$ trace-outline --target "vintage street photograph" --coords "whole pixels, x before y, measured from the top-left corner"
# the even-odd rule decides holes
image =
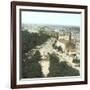
[[[21,54],[20,65],[20,75],[21,79],[34,78],[44,78],[61,77],[65,77],[80,76],[80,66],[81,60],[80,45],[81,39],[80,39],[81,21],[81,13],[75,13],[69,12],[51,11],[33,10],[21,10],[20,13],[21,17],[20,15],[20,40],[21,38],[20,45],[20,50]]]

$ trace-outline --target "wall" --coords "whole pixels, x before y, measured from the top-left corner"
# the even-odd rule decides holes
[[[10,90],[10,1],[12,0],[0,0],[0,90]],[[78,90],[76,89],[81,90],[90,90],[90,77],[89,78],[88,82],[89,81],[88,85],[81,85],[69,86],[53,87],[40,88],[36,88],[28,89],[29,90],[61,90],[59,89],[64,90]],[[90,0],[30,0],[31,1],[36,2],[34,1],[40,2],[38,1],[45,2],[57,3],[72,4],[77,4],[88,5],[88,9],[90,9]],[[90,17],[88,17],[88,25],[90,22]],[[89,28],[90,30],[90,25],[88,28],[88,34],[90,34]],[[88,53],[90,53],[90,47],[88,47]],[[88,57],[88,63],[90,63],[90,57]],[[90,16],[90,10],[88,10],[89,12],[88,11],[88,16]],[[88,72],[88,76],[90,76],[90,71],[89,69]],[[88,46],[90,46],[90,40],[88,43]],[[90,68],[90,65],[87,67]],[[88,38],[90,38],[90,35],[89,36]],[[24,90],[26,89],[21,89]],[[30,1],[28,0],[26,0],[28,1]]]

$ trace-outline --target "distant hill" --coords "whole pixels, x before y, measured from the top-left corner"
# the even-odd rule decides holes
[[[80,31],[80,27],[78,26],[71,26],[57,25],[51,25],[45,24],[47,25],[39,24],[41,25],[37,24],[22,24],[22,30],[27,30],[31,32],[39,32],[37,30],[38,28],[43,27],[45,29],[43,30],[50,31],[63,32],[70,32],[79,33]]]

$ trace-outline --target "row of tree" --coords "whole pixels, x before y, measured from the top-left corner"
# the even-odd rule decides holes
[[[47,40],[51,37],[46,34],[42,33],[43,34],[39,33],[31,33],[26,30],[24,31],[21,32],[22,43],[21,41],[22,45],[22,53],[21,68],[21,77],[24,78],[31,78],[38,77],[42,77],[43,75],[41,71],[41,67],[39,63],[37,63],[41,60],[41,56],[39,51],[36,51],[34,55],[30,54],[33,53],[33,52],[30,51],[33,49],[37,46],[42,44],[47,41]],[[27,57],[26,53],[28,53],[28,55]],[[32,57],[30,59],[28,57]],[[31,53],[29,53],[29,52],[31,52]]]
[[[57,54],[49,54],[49,59],[50,57],[49,62],[50,60],[49,74],[48,73],[47,77],[53,77],[68,76],[76,76],[80,75],[79,71],[73,68],[66,63],[68,62],[63,61],[65,62],[60,62],[60,59],[55,55]],[[39,63],[40,59],[41,61],[41,56],[39,51],[36,51],[34,55],[33,54],[31,59],[27,59],[26,61],[22,63],[22,78],[37,78],[44,77],[42,70],[42,68],[40,64]]]

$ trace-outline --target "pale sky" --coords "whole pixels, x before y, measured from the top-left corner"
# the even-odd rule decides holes
[[[81,14],[77,14],[63,13],[57,13],[49,12],[51,13],[43,12],[38,12],[26,11],[22,11],[21,13],[22,17],[21,21],[22,19],[22,23],[27,24],[50,24],[55,25],[53,24],[58,25],[65,25],[80,26],[81,24]]]

